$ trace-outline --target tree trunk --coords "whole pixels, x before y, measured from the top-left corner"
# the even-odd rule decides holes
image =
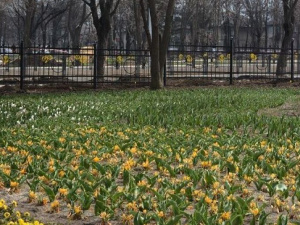
[[[293,27],[291,26],[286,30],[285,28],[285,35],[282,41],[282,45],[277,64],[277,68],[276,73],[277,77],[280,76],[284,75],[287,71],[286,72],[287,62],[288,50],[291,44],[291,42],[293,34]]]
[[[111,24],[113,15],[115,14],[120,2],[120,0],[112,1],[114,0],[103,0],[99,1],[99,4],[97,5],[95,0],[84,0],[82,1],[90,7],[90,8],[93,20],[93,23],[97,32],[98,44],[97,55],[98,53],[97,60],[97,64],[98,68],[97,77],[98,80],[102,80],[104,79],[105,71],[105,66],[106,52],[108,45],[109,38],[109,34],[111,30]],[[99,17],[99,12],[100,10],[100,15]],[[99,5],[99,9],[98,8]]]
[[[168,48],[170,39],[175,3],[176,0],[169,0],[167,8],[165,15],[164,27],[162,36],[160,33],[158,14],[156,7],[157,2],[154,0],[148,0],[148,4],[150,11],[151,20],[152,28],[152,36],[151,36],[146,17],[146,12],[143,0],[140,0],[141,10],[145,31],[147,35],[148,42],[150,50],[151,64],[151,80],[150,89],[160,89],[164,87],[163,77]]]
[[[86,4],[81,5],[79,2],[72,0],[70,6],[68,18],[68,30],[70,34],[71,44],[72,48],[79,48],[81,43],[80,44],[81,39],[80,37],[82,29],[83,26],[87,18],[87,11]],[[79,18],[75,19],[74,20],[74,16],[76,16]],[[80,10],[77,9],[80,8]]]
[[[159,28],[157,12],[156,7],[156,2],[153,0],[149,0],[149,5],[151,18],[152,28],[152,43],[150,47],[151,61],[151,86],[150,84],[151,89],[159,89],[163,88],[163,81],[161,72],[160,57],[160,39]]]
[[[99,80],[103,80],[105,73],[105,65],[107,50],[108,45],[109,31],[104,31],[101,29],[102,30],[97,30],[98,39],[97,58],[97,66],[98,70],[97,79]]]
[[[284,16],[284,21],[283,25],[284,33],[284,37],[282,41],[281,50],[277,63],[277,65],[276,74],[277,78],[285,74],[286,73],[287,63],[287,59],[289,47],[290,47],[293,36],[295,20],[294,14],[295,10],[295,7],[298,1],[298,0],[291,1],[287,0],[283,0]]]
[[[25,8],[26,8],[25,12],[26,16],[25,14],[24,34],[23,39],[25,48],[26,47],[29,47],[31,44],[31,39],[32,33],[31,35],[32,28],[32,24],[35,10],[36,6],[36,4],[35,0],[27,0],[25,3]]]

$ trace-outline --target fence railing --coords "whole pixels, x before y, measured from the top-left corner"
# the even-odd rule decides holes
[[[298,56],[299,50],[294,50],[292,42],[291,48],[286,55],[287,61],[283,72],[279,73],[277,71],[277,62],[280,55],[281,54],[280,49],[270,48],[234,48],[232,43],[230,47],[224,46],[215,46],[211,47],[203,46],[172,46],[168,54],[167,63],[167,79],[172,78],[184,79],[191,78],[214,79],[227,79],[231,85],[235,79],[263,79],[270,80],[289,79],[293,81],[300,78],[300,59]]]
[[[121,83],[140,84],[149,84],[151,77],[150,73],[151,61],[149,50],[131,50],[109,49],[99,51],[96,46],[76,48],[65,48],[39,47],[24,48],[22,44],[18,47],[0,46],[0,85],[14,84],[23,89],[29,86],[44,85],[59,85],[93,87],[96,88],[98,84],[102,83],[123,84]],[[242,48],[233,47],[232,43],[231,46],[170,46],[169,49],[165,67],[165,81],[176,79],[220,79],[227,80],[231,85],[235,79],[264,79],[266,80],[282,78],[293,81],[300,78],[300,58],[298,58],[299,50],[294,50],[292,45],[286,56],[287,58],[287,64],[283,73],[278,76],[276,75],[277,61],[280,54],[280,49],[268,48],[266,49]],[[98,68],[99,64],[96,59],[100,52],[104,58],[104,64],[101,70]]]

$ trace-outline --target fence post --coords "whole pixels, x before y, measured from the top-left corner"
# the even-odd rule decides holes
[[[165,60],[164,67],[164,71],[163,78],[164,86],[166,86],[167,76],[167,65],[166,67],[167,63]]]
[[[294,39],[293,37],[291,44],[291,82],[294,82]]]
[[[19,49],[20,55],[20,90],[23,90],[24,86],[24,82],[25,70],[24,52],[24,42],[22,41],[19,48],[21,49]]]
[[[231,36],[230,45],[230,85],[234,84],[233,83],[233,39]]]
[[[95,42],[93,49],[94,47],[94,67],[93,76],[94,74],[93,81],[93,86],[95,90],[97,87],[97,70],[98,72],[97,63],[98,59],[97,58],[98,54],[97,53],[97,45]]]

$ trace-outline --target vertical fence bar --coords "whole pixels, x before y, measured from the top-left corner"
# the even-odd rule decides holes
[[[24,42],[22,41],[20,45],[20,50],[19,48],[20,56],[20,90],[23,90],[24,86],[24,82],[25,70],[24,52]]]
[[[291,82],[294,82],[294,39],[292,39],[291,46]]]
[[[234,84],[233,83],[233,38],[231,38],[230,43],[230,85]]]
[[[166,75],[167,71],[167,63],[165,60],[164,68],[164,72],[163,76],[164,86],[166,86],[167,78],[167,73]]]
[[[97,55],[98,57],[97,50],[97,45],[95,42],[94,47],[94,66],[93,77],[94,75],[93,80],[93,88],[96,89],[97,87],[97,70],[98,72],[97,64],[98,60],[97,57],[98,59]]]

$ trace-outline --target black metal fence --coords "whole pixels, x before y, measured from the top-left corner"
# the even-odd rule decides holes
[[[97,60],[96,60],[98,52],[96,45],[92,46],[73,49],[69,48],[56,48],[36,46],[29,48],[24,48],[22,44],[18,47],[12,47],[4,46],[0,47],[0,85],[19,85],[20,90],[30,86],[59,85],[92,87],[96,88],[98,84],[105,83],[120,84],[124,83],[137,84],[150,84],[150,68],[151,62],[149,50],[130,50],[108,49],[100,52],[105,57],[103,74],[98,75]],[[234,48],[232,42],[230,46],[170,46],[165,68],[165,81],[177,79],[221,79],[231,84],[237,79],[266,80],[270,80],[279,79],[276,75],[277,61],[280,53],[280,49],[268,48],[269,49],[239,48]],[[293,43],[287,55],[287,65],[284,72],[279,77],[293,81],[300,78],[300,59],[298,59],[298,50],[293,50]]]
[[[234,80],[248,79],[255,80],[274,80],[276,81],[281,79],[293,81],[300,78],[300,59],[298,59],[299,50],[293,50],[293,42],[286,56],[287,62],[283,72],[278,73],[276,72],[278,59],[281,51],[275,48],[242,48],[234,47],[232,42],[230,46],[212,46],[214,47],[206,46],[172,46],[168,54],[166,75],[167,79],[173,78],[182,79],[200,78],[203,79],[220,79],[227,80],[231,85]]]

